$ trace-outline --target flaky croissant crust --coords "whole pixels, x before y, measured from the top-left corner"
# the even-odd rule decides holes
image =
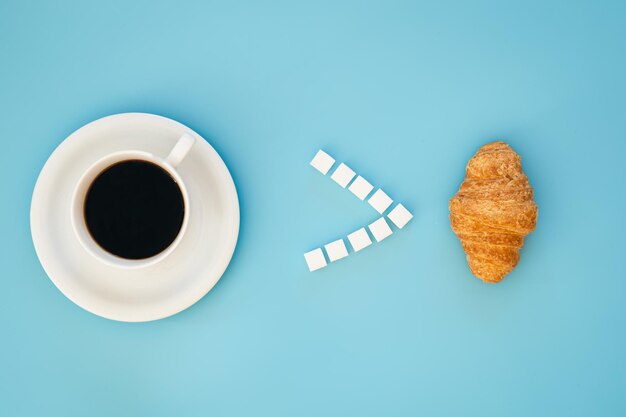
[[[485,282],[498,283],[515,268],[519,260],[519,251],[522,247],[526,236],[536,228],[538,208],[533,199],[533,191],[522,169],[520,156],[506,143],[500,141],[485,145],[467,162],[466,177],[459,190],[449,203],[451,227],[460,240],[467,257],[468,264],[473,274]]]

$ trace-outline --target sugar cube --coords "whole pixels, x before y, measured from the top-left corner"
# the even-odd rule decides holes
[[[320,149],[310,163],[311,167],[312,166],[324,175],[326,175],[332,166],[335,162],[335,159],[322,150]]]
[[[387,216],[398,228],[402,229],[413,217],[413,216],[402,204],[398,204]]]
[[[372,244],[372,242],[365,228],[360,228],[360,229],[352,233],[347,236],[350,243],[354,251],[357,252],[363,249]]]
[[[384,217],[382,217],[377,220],[368,226],[372,234],[378,243],[379,242],[391,235],[393,233],[389,226]]]
[[[304,256],[310,271],[312,272],[319,269],[326,267],[327,263],[321,248],[318,248],[304,254]]]
[[[364,200],[371,191],[372,191],[373,187],[368,181],[361,176],[358,176],[350,186],[348,189],[356,196],[361,200]]]
[[[347,186],[356,174],[353,170],[343,163],[342,162],[330,177],[336,182],[343,188]]]
[[[385,212],[389,206],[394,202],[382,189],[378,189],[368,201],[369,204],[377,211],[381,214]]]
[[[341,259],[348,256],[348,252],[343,239],[340,239],[325,245],[325,249],[328,256],[331,262]]]

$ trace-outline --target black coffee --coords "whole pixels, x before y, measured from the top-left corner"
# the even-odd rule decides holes
[[[84,214],[87,227],[94,240],[105,250],[120,257],[130,259],[142,259],[151,257],[165,250],[176,238],[181,228],[185,209],[182,193],[173,177],[166,171],[157,165],[143,160],[127,160],[110,166],[98,175],[89,188],[84,203]]]

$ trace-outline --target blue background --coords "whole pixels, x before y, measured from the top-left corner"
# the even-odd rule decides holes
[[[1,169],[0,416],[619,416],[626,414],[625,154],[626,150],[626,2],[614,1],[336,2],[198,2],[174,1],[24,2],[0,1],[0,95]],[[29,204],[36,177],[52,150],[74,130],[98,117],[126,111],[152,112],[173,118],[200,132],[219,151],[231,170],[240,195],[242,221],[239,245],[227,273],[209,295],[185,312],[158,322],[134,324],[112,322],[87,313],[63,297],[44,273],[33,250],[29,228]],[[458,240],[449,228],[447,203],[463,179],[465,163],[483,143],[497,139],[507,140],[522,157],[540,209],[537,231],[528,237],[518,268],[499,285],[486,285],[471,276]],[[373,210],[307,166],[320,146],[410,207],[416,217],[406,228],[385,241],[311,275],[301,254],[376,219]]]

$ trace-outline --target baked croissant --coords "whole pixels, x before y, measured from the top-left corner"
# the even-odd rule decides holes
[[[520,156],[507,144],[499,141],[484,145],[469,161],[466,168],[466,176],[458,191],[449,203],[451,227],[460,240],[467,257],[467,262],[472,273],[485,282],[498,283],[515,268],[519,260],[519,252],[523,245],[525,237],[536,228],[538,208],[533,199],[533,191],[522,169]]]

